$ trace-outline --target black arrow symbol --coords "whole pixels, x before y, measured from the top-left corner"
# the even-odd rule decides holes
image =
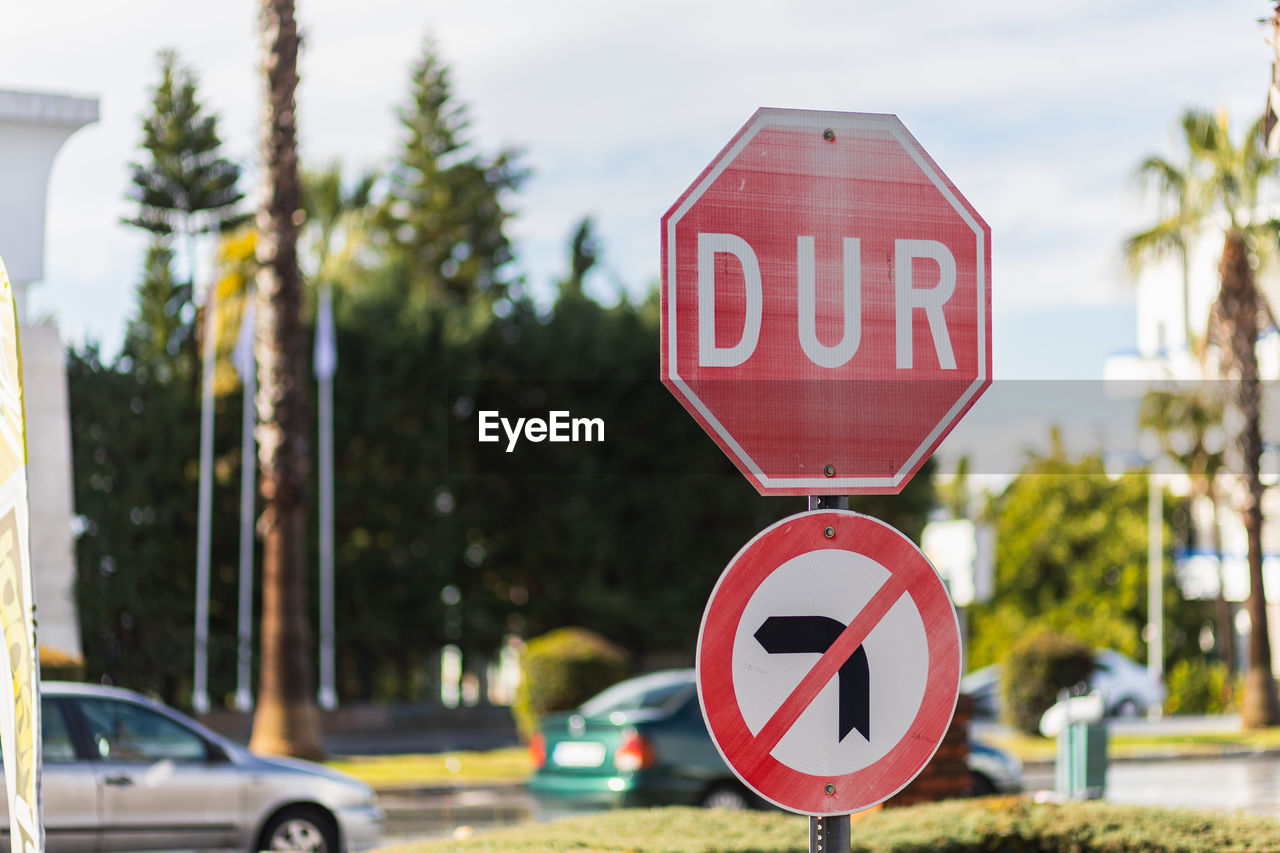
[[[822,616],[777,616],[766,619],[754,636],[768,654],[821,654],[826,652],[847,627],[836,619]],[[855,727],[869,743],[869,671],[867,658],[863,645],[859,646],[838,669],[837,686],[839,705],[839,742]]]

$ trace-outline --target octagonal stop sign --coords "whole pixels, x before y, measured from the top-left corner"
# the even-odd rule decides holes
[[[662,380],[762,494],[850,494],[899,492],[991,381],[990,290],[990,229],[895,116],[775,109],[760,109],[662,218]]]

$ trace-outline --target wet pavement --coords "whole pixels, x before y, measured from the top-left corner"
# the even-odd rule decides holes
[[[1217,811],[1238,811],[1280,819],[1280,756],[1236,757],[1226,758],[1200,758],[1118,761],[1108,766],[1105,800],[1117,803]],[[1024,779],[1028,792],[1053,788],[1053,767],[1048,765],[1027,768]]]
[[[520,784],[487,787],[385,792],[379,792],[379,802],[385,813],[382,843],[387,845],[465,835],[480,830],[533,821],[534,815],[532,799]]]

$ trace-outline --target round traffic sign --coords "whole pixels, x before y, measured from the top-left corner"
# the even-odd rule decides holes
[[[704,717],[717,749],[741,780],[762,797],[783,808],[809,815],[847,814],[880,803],[904,787],[924,768],[947,732],[957,700],[961,667],[959,625],[944,584],[920,550],[899,531],[873,518],[847,511],[821,510],[785,518],[759,533],[734,557],[717,582],[704,613],[697,646],[697,684]]]

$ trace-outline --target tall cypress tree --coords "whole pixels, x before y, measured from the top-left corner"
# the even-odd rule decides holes
[[[402,279],[412,294],[451,304],[465,304],[480,296],[492,300],[504,295],[510,283],[503,268],[514,256],[505,228],[512,214],[505,206],[505,195],[519,187],[525,176],[517,151],[505,149],[491,157],[476,151],[468,136],[469,121],[464,107],[453,98],[448,68],[437,56],[434,44],[428,39],[420,58],[411,71],[409,101],[398,115],[405,134],[401,151],[392,169],[389,196],[380,216],[383,236]]]

